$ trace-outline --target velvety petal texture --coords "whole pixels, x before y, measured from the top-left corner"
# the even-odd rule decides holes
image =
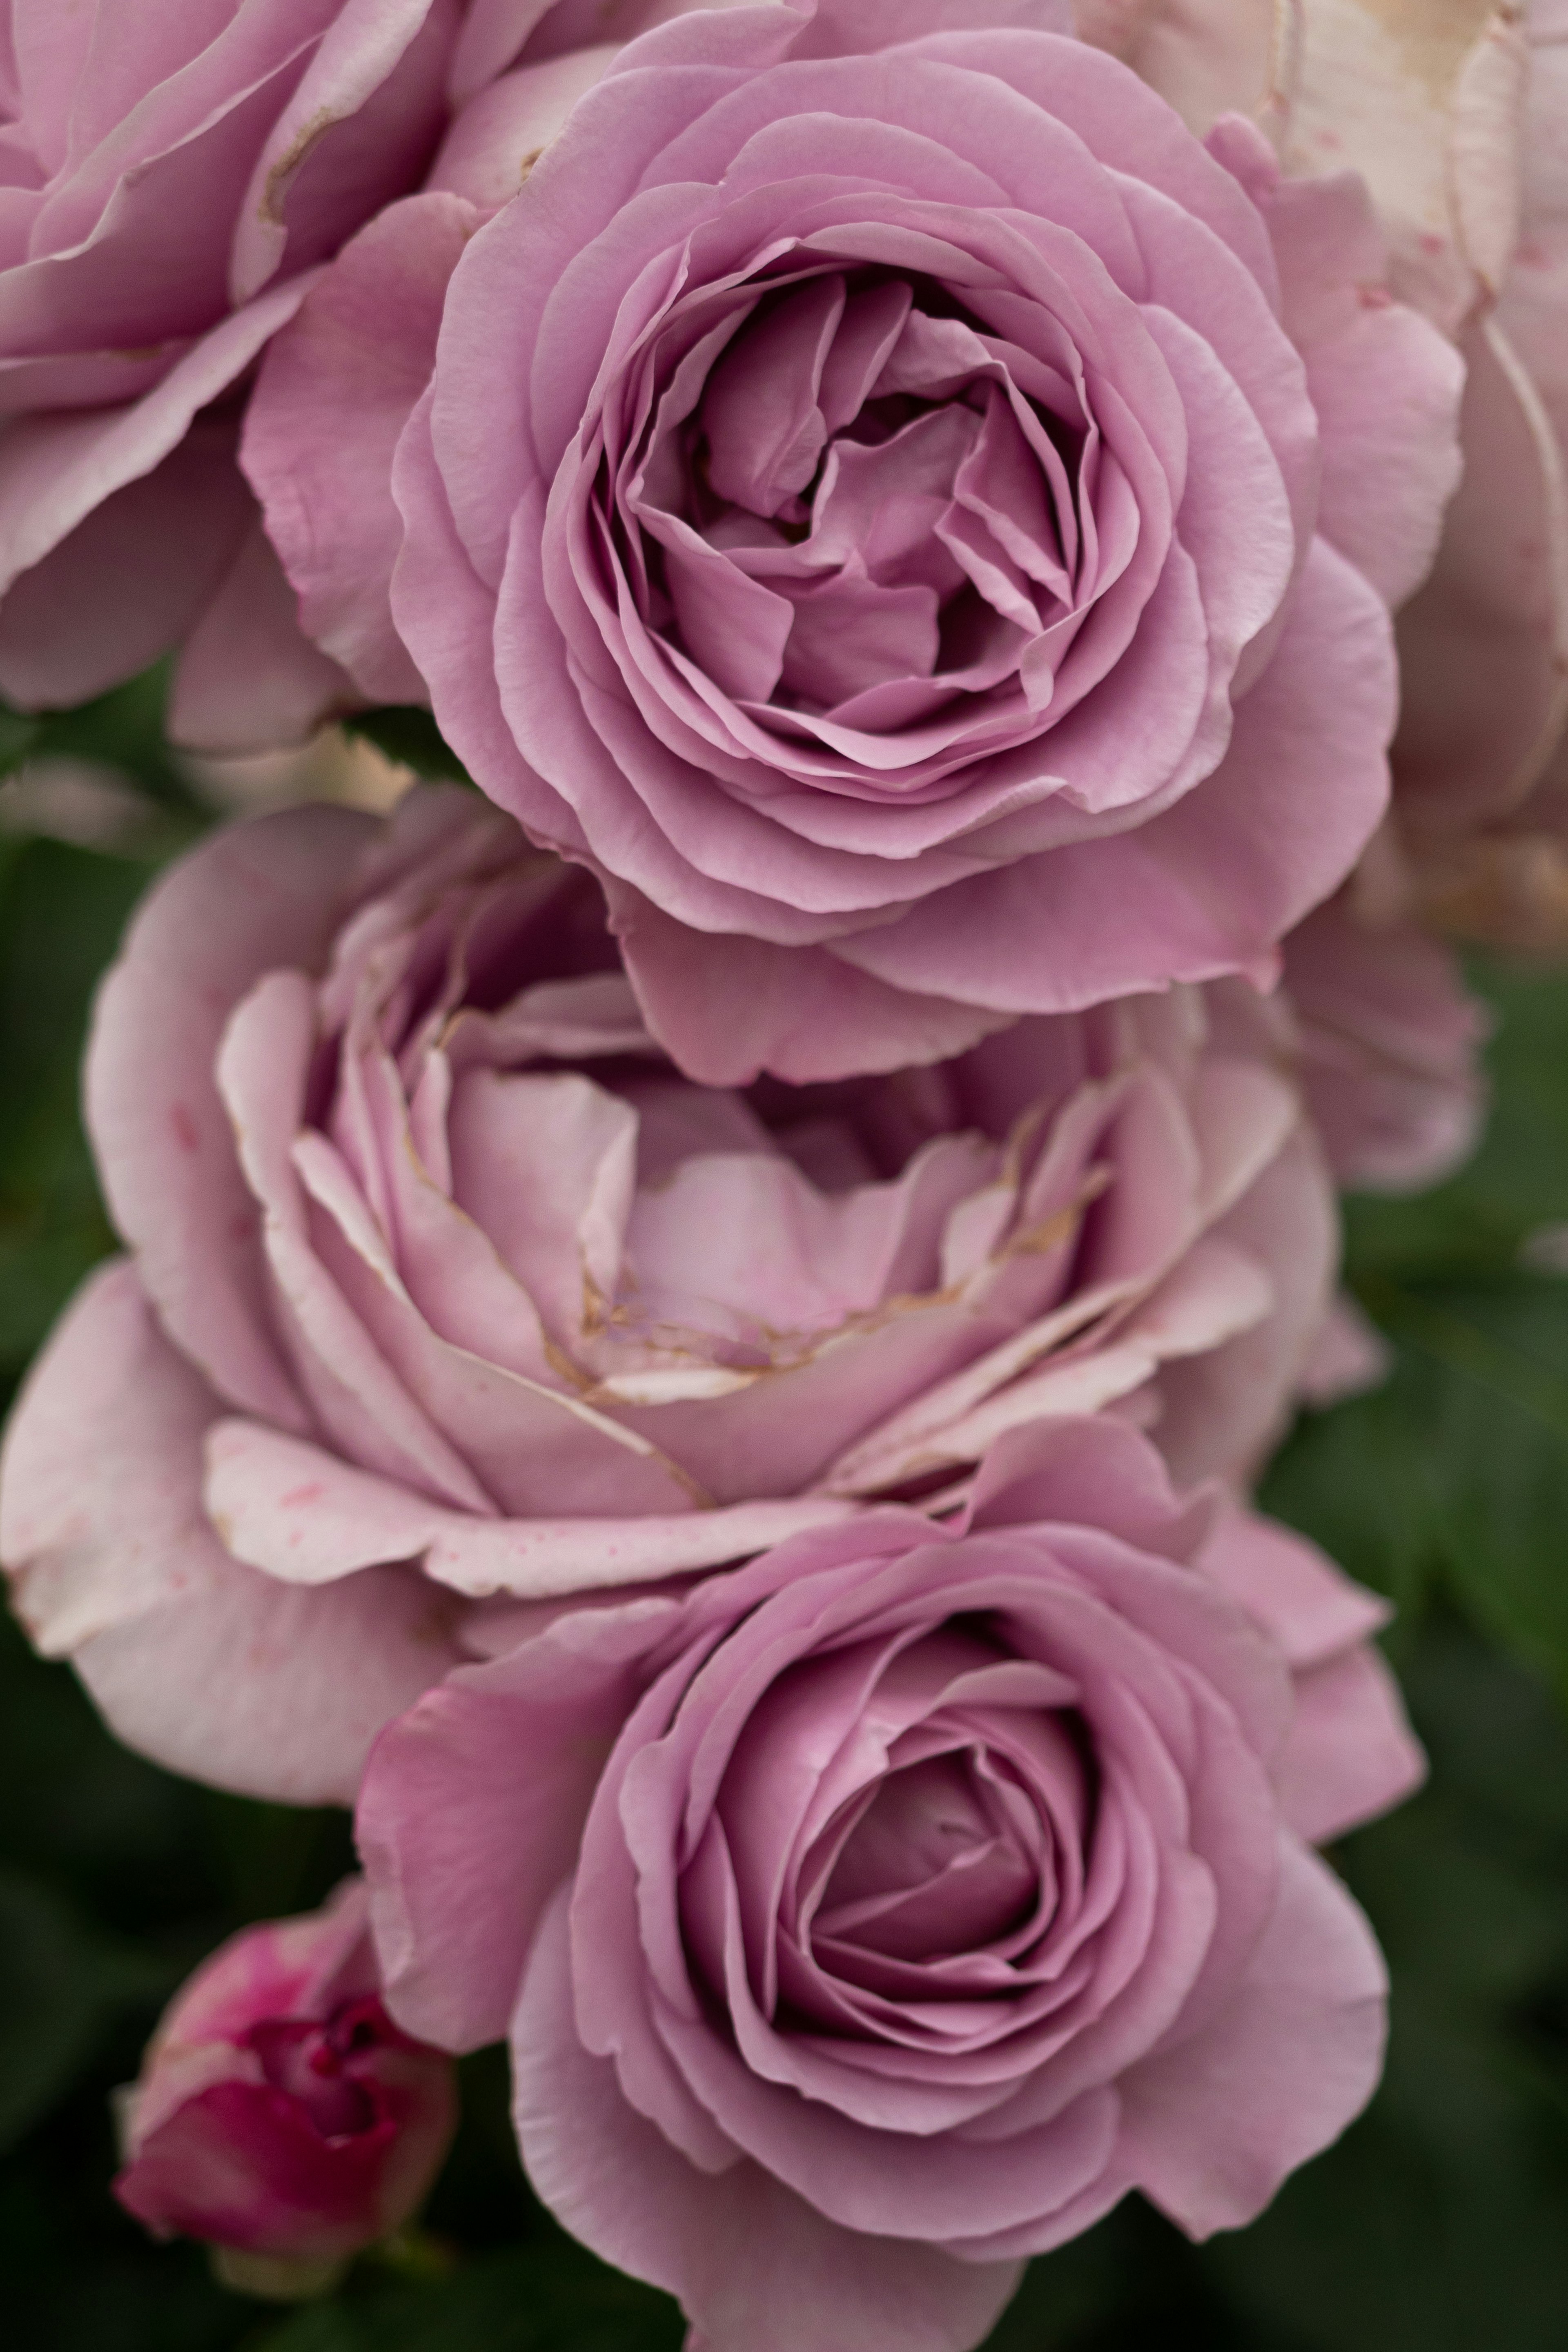
[[[28,708],[82,700],[201,634],[175,713],[188,740],[227,751],[301,737],[354,691],[300,632],[290,595],[264,551],[240,562],[252,509],[233,464],[234,418],[198,415],[232,399],[260,350],[322,264],[367,217],[421,180],[450,115],[445,83],[466,0],[189,0],[149,8],[134,0],[4,0],[0,31],[0,692]]]
[[[1139,2187],[1194,2237],[1244,2222],[1361,2108],[1378,2077],[1384,2032],[1384,1972],[1366,1921],[1308,1843],[1384,1808],[1416,1784],[1422,1760],[1366,1642],[1384,1612],[1300,1540],[1210,1494],[1179,1496],[1147,1439],[1109,1419],[1058,1421],[1001,1441],[955,1517],[884,1507],[845,1528],[817,1529],[684,1593],[605,1595],[591,1611],[554,1612],[484,1664],[460,1669],[381,1738],[357,1813],[389,2003],[408,2030],[461,2048],[510,2031],[521,2148],[539,2193],[596,2252],[677,2293],[710,2352],[782,2352],[804,2343],[965,2352],[985,2335],[1026,2256],[1064,2242]]]
[[[180,1990],[162,2019],[123,2111],[124,2166],[113,2186],[121,2204],[159,2235],[187,2234],[242,2254],[301,2267],[339,2262],[406,2222],[424,2198],[447,2152],[458,2118],[450,2061],[394,2026],[383,2004],[363,1881],[349,1880],[321,1913],[246,1929],[219,1949]]]
[[[1282,196],[1273,151],[1238,120],[1210,153],[1127,65],[1079,39],[1058,3],[907,8],[865,0],[679,11],[622,46],[532,47],[458,118],[427,196],[365,233],[279,341],[252,408],[246,462],[319,641],[368,680],[413,657],[445,730],[483,787],[542,841],[600,874],[645,992],[668,1006],[665,1043],[693,1076],[826,1080],[949,1052],[999,1014],[1063,1013],[1154,986],[1267,969],[1278,938],[1342,880],[1382,813],[1394,688],[1385,605],[1427,567],[1453,478],[1459,363],[1438,332],[1387,299],[1354,197]],[[769,964],[769,1012],[723,1055],[702,1012],[754,950],[795,950]],[[351,487],[300,499],[338,460],[348,411],[376,420]]]
[[[180,1768],[273,1796],[351,1793],[367,1739],[480,1635],[488,1607],[714,1569],[902,1495],[948,1507],[999,1434],[1046,1416],[1117,1409],[1153,1429],[1184,1477],[1244,1477],[1282,1424],[1332,1296],[1337,1244],[1331,1182],[1273,1035],[1236,1023],[1233,1050],[1198,990],[1023,1022],[937,1064],[841,1086],[700,1087],[673,1068],[626,973],[593,877],[532,849],[512,821],[471,793],[416,788],[389,821],[318,806],[251,821],[212,836],[156,885],[100,994],[87,1069],[88,1118],[110,1211],[134,1256],[90,1282],[30,1376],[0,1468],[0,1549],[36,1639],[77,1661],[122,1736]]]

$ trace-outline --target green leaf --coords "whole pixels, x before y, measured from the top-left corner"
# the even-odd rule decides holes
[[[27,756],[72,758],[115,768],[146,795],[193,824],[205,820],[209,814],[185,767],[167,741],[164,724],[170,666],[163,662],[136,677],[73,709],[45,714],[36,721]]]
[[[1568,2296],[1568,2099],[1563,2095],[1561,2005],[1568,1989],[1568,1730],[1542,1687],[1458,1626],[1438,1618],[1407,1646],[1405,1683],[1434,1765],[1431,1787],[1411,1805],[1346,1843],[1345,1868],[1384,1944],[1394,1973],[1393,2034],[1385,2082],[1373,2107],[1339,2147],[1296,2176],[1259,2222],[1204,2250],[1203,2267],[1249,2327],[1272,2327],[1307,2352],[1466,2352],[1483,2342],[1514,2352],[1559,2352]]]
[[[1331,1412],[1304,1415],[1269,1466],[1259,1490],[1260,1506],[1316,1540],[1350,1576],[1393,1599],[1403,1617],[1424,1606],[1437,1561],[1436,1535],[1440,1516],[1428,1448],[1400,1367],[1387,1384]]]
[[[315,2305],[247,2342],[247,2352],[679,2352],[686,2329],[672,2300],[598,2263],[569,2241],[553,2237],[534,2245],[485,2257],[437,2284],[412,2284],[376,2280],[362,2268],[350,2293]]]
[[[11,2147],[72,2081],[90,2046],[100,2015],[102,1987],[100,1974],[64,1908],[44,1887],[9,1871],[0,1874],[0,2152]]]
[[[153,1958],[90,1937],[49,1887],[23,1873],[0,1869],[0,2156],[8,2151],[77,2078],[109,2013],[124,2003],[137,2004],[171,1989],[168,1969]]]
[[[1164,2352],[1227,2352],[1235,2339],[1226,2307],[1204,2278],[1192,2246],[1140,2200],[1131,2198],[1086,2236],[1031,2263],[1020,2289],[984,2346],[984,2352],[1145,2352],[1155,2344]],[[1248,2339],[1247,2352],[1267,2352],[1257,2336]]]
[[[125,920],[149,877],[144,865],[45,840],[7,841],[0,859],[0,1401],[79,1279],[112,1244],[79,1115],[79,1066],[93,987],[117,946]]]
[[[39,721],[0,705],[0,779],[9,774],[26,759],[36,744],[39,730]]]
[[[1551,1676],[1568,1697],[1568,1575],[1564,1575],[1563,1538],[1568,1523],[1568,1285],[1551,1277],[1505,1274],[1486,1281],[1363,1284],[1361,1296],[1401,1345],[1401,1360],[1387,1399],[1386,1414],[1402,1424],[1402,1460],[1420,1449],[1424,1538],[1441,1562],[1451,1588],[1483,1626]]]
[[[420,706],[388,706],[347,717],[342,723],[348,731],[366,738],[390,759],[414,770],[416,774],[426,779],[470,782],[466,767],[443,737],[431,712]]]

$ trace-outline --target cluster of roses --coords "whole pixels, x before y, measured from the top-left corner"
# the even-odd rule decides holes
[[[124,1257],[87,1284],[23,1393],[0,1477],[0,1550],[39,1646],[71,1658],[120,1735],[174,1768],[275,1800],[353,1803],[365,1872],[324,1915],[237,1944],[174,2006],[131,2114],[127,2203],[247,2256],[331,2263],[407,2214],[450,2134],[447,2053],[510,2035],[520,2146],[538,2192],[591,2247],[679,2296],[704,2352],[966,2352],[991,2326],[1020,2270],[1138,2188],[1194,2235],[1244,2222],[1365,2103],[1381,2063],[1385,1982],[1369,1928],[1314,1847],[1407,1792],[1421,1761],[1372,1642],[1381,1607],[1245,1498],[1296,1402],[1353,1381],[1371,1348],[1334,1294],[1337,1182],[1426,1181],[1466,1148],[1478,1116],[1477,1016],[1420,918],[1441,902],[1529,929],[1554,919],[1568,812],[1568,5],[1454,6],[1431,28],[1371,1],[952,0],[184,0],[177,9],[12,0],[0,15],[0,689],[28,706],[79,699],[175,648],[174,730],[207,747],[271,745],[374,705],[426,703],[482,792],[417,786],[387,821],[318,805],[216,834],[153,889],[100,998],[88,1066],[88,1119]]]

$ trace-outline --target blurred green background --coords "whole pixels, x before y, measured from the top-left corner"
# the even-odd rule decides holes
[[[1249,2231],[1195,2250],[1136,2202],[1033,2272],[993,2340],[994,2352],[1562,2352],[1568,2329],[1568,1286],[1540,1231],[1568,1221],[1568,975],[1486,963],[1472,977],[1496,1012],[1493,1121],[1480,1154],[1458,1179],[1418,1202],[1348,1203],[1348,1278],[1396,1350],[1394,1374],[1377,1393],[1303,1421],[1271,1471],[1263,1500],[1399,1605],[1389,1646],[1434,1766],[1429,1789],[1394,1818],[1348,1840],[1334,1854],[1383,1937],[1394,1978],[1394,2036],[1385,2084],[1369,2113]],[[363,2262],[334,2298],[289,2312],[224,2293],[197,2247],[153,2245],[111,2201],[110,2089],[130,2077],[162,2003],[201,1956],[241,1923],[312,1906],[352,1863],[346,1818],[249,1804],[174,1780],[116,1747],[65,1669],[38,1663],[9,1620],[0,1619],[0,2293],[16,2344],[77,2352],[678,2352],[682,2327],[668,2300],[606,2272],[563,2238],[529,2196],[511,2147],[499,2053],[467,2066],[464,2130],[426,2218],[442,2254],[417,2269]],[[169,757],[155,677],[61,719],[1,719],[0,852],[0,1410],[74,1283],[111,1245],[78,1120],[76,1068],[92,988],[151,873],[214,817],[216,788]],[[432,758],[415,715],[390,714],[379,733],[402,757]]]

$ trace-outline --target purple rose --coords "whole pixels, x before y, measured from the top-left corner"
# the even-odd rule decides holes
[[[127,2160],[113,2187],[121,2203],[160,2236],[180,2233],[205,2240],[233,2256],[275,2263],[278,2284],[338,2263],[406,2222],[425,2197],[444,2158],[458,2119],[450,2061],[401,2032],[386,2015],[367,1924],[364,1884],[353,1879],[318,1914],[248,1928],[229,1939],[179,1991],[162,2020],[122,2115]]]
[[[305,733],[324,708],[353,698],[349,680],[300,637],[290,596],[234,458],[239,422],[234,393],[271,333],[296,310],[314,269],[384,204],[418,184],[449,117],[445,79],[465,0],[3,0],[0,32],[0,691],[26,708],[80,701],[184,643],[174,715],[193,738],[263,744]]]
[[[1232,119],[1205,148],[1125,66],[1062,33],[1056,5],[795,0],[694,13],[574,65],[572,82],[497,84],[457,126],[428,192],[384,215],[339,262],[274,351],[253,407],[245,457],[310,626],[375,691],[415,667],[474,775],[536,835],[603,875],[643,1001],[682,1066],[710,1082],[827,1077],[957,1051],[1006,1013],[1061,1011],[1171,981],[1268,969],[1274,942],[1343,877],[1383,809],[1394,680],[1384,594],[1421,573],[1454,476],[1459,365],[1441,336],[1382,294],[1375,226],[1346,194],[1276,202],[1277,165],[1260,136]]]
[[[950,1493],[1002,1431],[1044,1415],[1118,1407],[1152,1423],[1179,1475],[1243,1475],[1276,1433],[1331,1295],[1338,1234],[1328,1173],[1270,1040],[1216,1050],[1198,991],[1023,1024],[952,1063],[837,1088],[707,1089],[674,1073],[646,1030],[589,875],[534,852],[511,821],[472,793],[415,792],[390,823],[315,807],[232,827],[194,851],[152,893],[101,994],[88,1062],[89,1121],[112,1214],[136,1256],[91,1278],[32,1374],[7,1435],[0,1483],[0,1550],[37,1639],[76,1661],[121,1735],[181,1769],[282,1798],[352,1797],[370,1738],[461,1655],[467,1617],[491,1595],[537,1598],[723,1565],[890,1493]]]
[[[392,2009],[409,2029],[458,2049],[510,2032],[518,2133],[531,2180],[560,2218],[605,2257],[677,2293],[710,2352],[963,2352],[984,2336],[1028,2255],[1063,2243],[1138,2187],[1194,2237],[1244,2222],[1359,2110],[1377,2080],[1384,2038],[1384,1974],[1369,1927],[1310,1845],[1405,1795],[1422,1769],[1387,1675],[1366,1641],[1384,1612],[1300,1540],[1213,1497],[1179,1501],[1147,1441],[1112,1421],[1067,1422],[1004,1441],[956,1525],[895,1509],[805,1536],[683,1596],[631,1596],[530,1625],[490,1663],[459,1670],[382,1737],[369,1764],[357,1822]]]

